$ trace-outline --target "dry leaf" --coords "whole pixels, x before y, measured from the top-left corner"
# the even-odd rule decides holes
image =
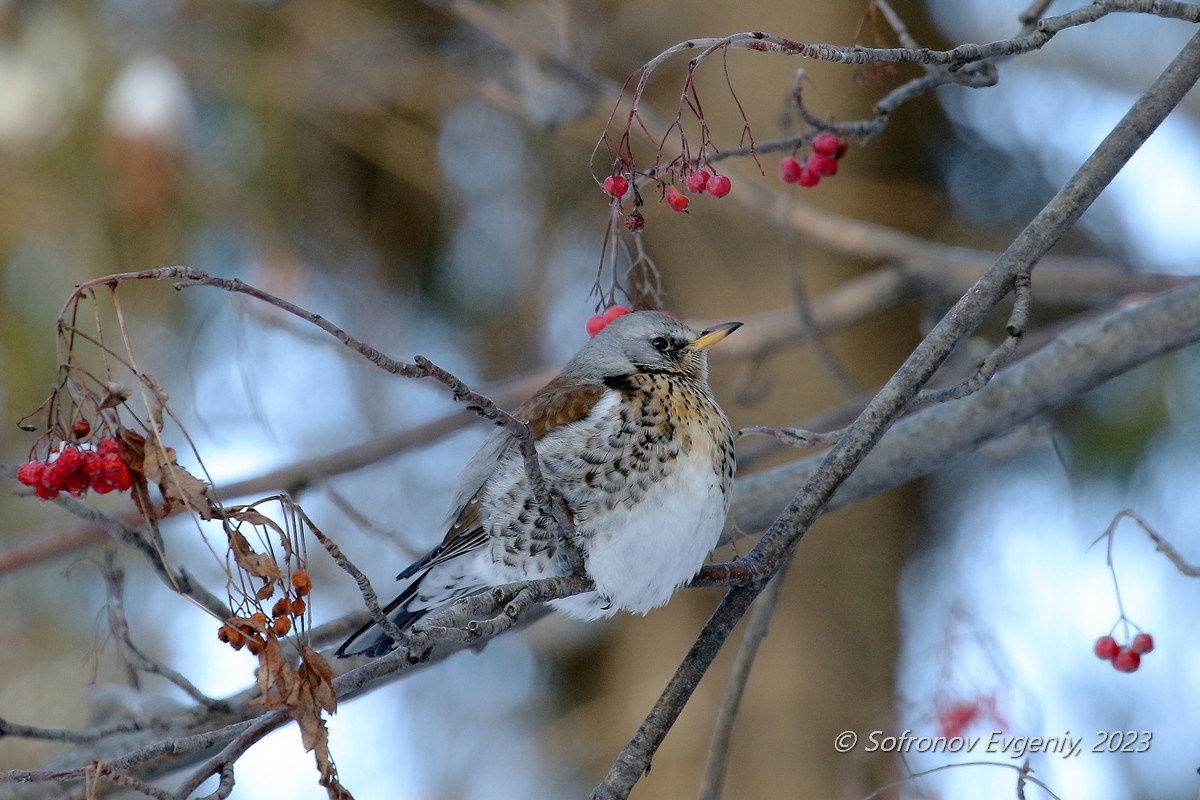
[[[172,448],[160,446],[150,446],[145,448],[145,455],[143,465],[146,479],[157,484],[164,499],[164,515],[176,508],[190,509],[206,520],[213,518],[212,504],[207,495],[208,484],[192,475],[177,463],[176,451]]]
[[[144,518],[151,520],[158,519],[158,514],[151,501],[144,467],[145,453],[145,438],[135,431],[122,427],[117,429],[116,436],[119,457],[124,461],[130,471],[133,480],[132,495],[136,506]]]
[[[271,554],[264,554],[255,552],[247,540],[240,532],[230,530],[229,535],[230,549],[238,566],[247,573],[255,577],[271,580],[279,580],[283,579],[283,573],[275,559]]]

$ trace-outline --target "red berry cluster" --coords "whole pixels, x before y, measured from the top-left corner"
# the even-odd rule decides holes
[[[711,173],[706,169],[698,168],[688,173],[684,182],[688,191],[694,194],[707,193],[718,198],[723,197],[731,192],[732,184],[728,176]],[[615,174],[605,178],[603,182],[603,191],[615,200],[619,200],[629,191],[630,183],[623,175]],[[669,207],[676,212],[686,213],[690,199],[672,184],[666,187],[664,198]],[[635,210],[626,221],[626,227],[632,232],[639,232],[645,224],[642,215]]]
[[[848,145],[840,141],[834,133],[824,132],[817,135],[812,142],[812,152],[802,165],[794,155],[787,156],[780,161],[778,169],[780,179],[786,183],[796,183],[804,187],[812,187],[818,184],[822,177],[830,177],[837,174],[839,160],[847,153]]]
[[[1138,633],[1128,645],[1118,645],[1113,636],[1109,635],[1102,636],[1097,639],[1094,645],[1093,651],[1098,658],[1111,662],[1116,671],[1131,673],[1137,671],[1140,665],[1141,656],[1152,652],[1154,648],[1153,637],[1147,633]]]
[[[732,185],[728,176],[713,173],[711,174],[703,167],[690,172],[685,181],[688,191],[699,194],[706,192],[711,195],[718,198],[723,197],[731,191]]]
[[[63,443],[46,461],[29,461],[19,466],[17,478],[20,483],[33,488],[36,496],[45,500],[55,499],[63,490],[78,498],[90,489],[98,494],[106,494],[114,490],[125,491],[132,487],[133,479],[128,467],[119,456],[117,442],[108,438],[102,438],[95,445],[85,444],[77,446]]]
[[[613,305],[600,314],[593,315],[586,323],[586,329],[589,335],[593,337],[615,319],[631,312],[628,307],[621,305]]]

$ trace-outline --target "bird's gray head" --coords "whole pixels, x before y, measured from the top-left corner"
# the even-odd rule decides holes
[[[599,380],[642,372],[656,372],[676,374],[699,380],[707,380],[707,348],[741,326],[740,322],[723,323],[703,332],[698,332],[674,317],[658,311],[638,311],[616,318],[597,334],[582,348],[565,368],[563,373],[588,380]]]

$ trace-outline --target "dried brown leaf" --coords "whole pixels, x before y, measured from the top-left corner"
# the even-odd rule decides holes
[[[279,580],[283,579],[283,573],[274,557],[268,553],[257,553],[241,533],[231,530],[229,534],[230,549],[238,566],[251,576],[272,580]]]
[[[151,520],[158,518],[157,511],[151,501],[144,467],[145,455],[145,438],[135,431],[122,427],[117,429],[116,436],[119,457],[125,462],[130,471],[133,480],[132,495],[134,502],[142,516]]]
[[[207,495],[208,484],[192,475],[177,463],[176,451],[169,447],[152,445],[145,448],[144,468],[146,479],[157,484],[164,499],[164,515],[177,508],[190,509],[206,520],[213,518],[212,504]]]

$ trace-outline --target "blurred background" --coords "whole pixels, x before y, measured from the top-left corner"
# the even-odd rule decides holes
[[[515,0],[503,3],[119,0],[52,3],[6,1],[0,16],[0,462],[23,462],[37,439],[14,424],[42,403],[55,381],[55,317],[76,282],[110,273],[182,264],[241,279],[323,315],[396,359],[421,353],[487,392],[561,363],[583,344],[609,211],[588,164],[624,78],[663,49],[688,38],[760,29],[807,42],[893,44],[862,3],[751,1],[727,4]],[[1063,798],[1195,798],[1200,687],[1194,678],[1200,593],[1128,522],[1120,528],[1114,552],[1126,614],[1159,642],[1136,675],[1119,675],[1090,652],[1119,616],[1103,546],[1088,548],[1121,508],[1132,507],[1196,562],[1200,354],[1190,350],[1144,367],[1046,419],[1040,433],[953,464],[942,474],[824,517],[802,544],[738,717],[726,798],[861,798],[889,781],[959,760],[1020,765],[1021,758],[833,752],[839,731],[936,734],[963,717],[966,735],[1082,736],[1088,750],[1101,730],[1153,731],[1148,753],[1031,756],[1034,774]],[[648,199],[644,248],[662,273],[666,307],[691,320],[743,319],[819,295],[875,267],[778,225],[737,198],[740,191],[888,226],[939,242],[999,252],[1049,198],[1194,31],[1182,23],[1117,14],[1003,66],[996,88],[944,88],[901,109],[881,136],[848,152],[839,175],[808,191],[778,183],[775,154],[721,161],[734,186],[729,198],[697,197],[686,217]],[[694,589],[650,615],[586,624],[553,618],[344,705],[329,725],[342,781],[359,799],[578,798],[594,786],[640,723],[721,595]],[[125,285],[120,301],[138,363],[160,379],[217,485],[377,442],[460,410],[439,387],[400,380],[264,307],[214,290]],[[95,546],[0,574],[0,717],[29,724],[83,726],[99,688],[129,680],[107,640]],[[393,574],[434,543],[459,470],[489,429],[474,421],[455,433],[305,486],[297,495],[309,514],[388,595]],[[846,407],[891,374],[952,297],[930,294],[895,305],[822,343],[713,365],[713,387],[736,426],[795,424]],[[1200,96],[1193,91],[1057,251],[1109,258],[1138,273],[1196,274],[1200,259]],[[728,79],[758,141],[801,131],[788,104],[799,67],[810,111],[844,121],[868,116],[875,101],[917,69],[865,70],[736,51],[727,56]],[[127,555],[127,607],[135,640],[217,696],[252,683],[253,660],[218,643],[212,619],[164,589],[138,557]],[[670,734],[634,797],[695,798],[735,636]],[[900,2],[894,6],[920,44],[936,48],[1014,36],[1022,2]],[[292,728],[271,736],[240,761],[234,798],[325,796]],[[886,797],[1014,797],[1012,768],[965,766],[906,782]],[[76,529],[67,512],[9,490],[0,492],[0,551]],[[698,82],[717,145],[736,150],[742,122],[717,59]],[[313,551],[314,612],[319,623],[359,606],[354,582]],[[170,556],[221,593],[224,575],[191,527],[165,528]],[[687,60],[660,69],[642,108],[672,118]],[[0,768],[34,768],[62,748],[0,739]],[[794,456],[745,439],[747,472]],[[1082,310],[1066,303],[1037,307],[1041,325]],[[143,691],[179,699],[169,685],[145,678]]]

